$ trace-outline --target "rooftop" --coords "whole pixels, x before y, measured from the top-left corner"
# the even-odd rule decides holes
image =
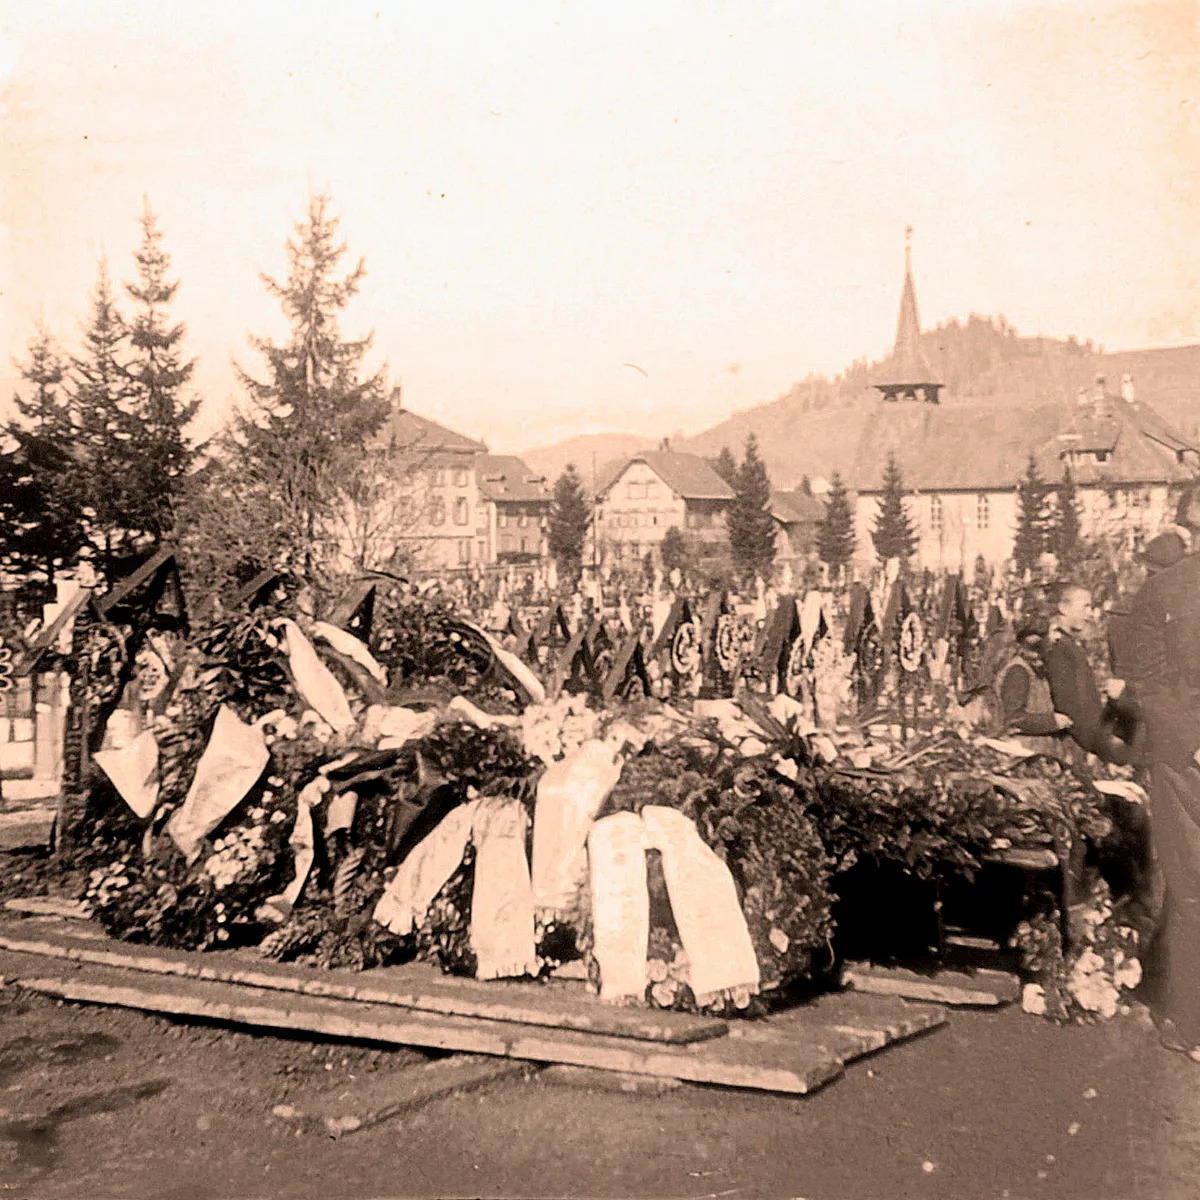
[[[598,496],[603,497],[634,463],[643,462],[675,493],[686,500],[733,500],[735,492],[700,455],[676,452],[668,449],[641,453],[623,461],[599,483]]]
[[[816,523],[825,516],[825,504],[818,498],[800,491],[772,491],[769,510],[772,516],[783,524],[793,524]]]
[[[1183,439],[1148,404],[1106,394],[1101,400],[1084,404],[1057,401],[1023,402],[998,397],[937,405],[877,404],[863,428],[849,483],[858,492],[879,492],[888,456],[894,455],[909,490],[989,490],[1013,488],[1025,474],[1031,452],[1044,480],[1057,483],[1068,465],[1076,484],[1120,485],[1182,482],[1195,478],[1200,462],[1200,449]]]
[[[533,502],[550,500],[550,491],[544,478],[531,470],[519,457],[504,455],[485,455],[476,461],[475,468],[479,492],[484,499],[499,502]]]

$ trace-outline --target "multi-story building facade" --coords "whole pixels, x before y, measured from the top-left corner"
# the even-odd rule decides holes
[[[476,478],[481,502],[486,506],[487,526],[487,563],[528,564],[543,561],[547,556],[547,533],[552,497],[545,478],[535,473],[518,456],[484,455],[476,463]]]
[[[658,553],[668,529],[677,528],[703,547],[717,547],[727,542],[726,515],[735,493],[701,456],[671,451],[665,440],[660,450],[636,455],[622,464],[597,491],[595,515],[597,539],[603,553],[620,565],[642,560],[647,552]]]

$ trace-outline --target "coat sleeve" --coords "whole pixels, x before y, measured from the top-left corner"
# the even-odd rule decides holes
[[[1124,765],[1131,760],[1133,749],[1116,737],[1104,720],[1104,704],[1085,652],[1073,641],[1064,637],[1053,642],[1046,651],[1044,663],[1055,711],[1069,717],[1072,723],[1066,733],[1081,747],[1106,762]]]
[[[1176,668],[1168,635],[1168,611],[1160,584],[1163,576],[1156,576],[1145,585],[1135,601],[1129,617],[1129,652],[1125,672],[1126,681],[1141,708],[1146,726],[1147,753],[1150,759],[1184,771],[1194,765],[1193,756],[1200,745],[1200,716],[1178,685]]]

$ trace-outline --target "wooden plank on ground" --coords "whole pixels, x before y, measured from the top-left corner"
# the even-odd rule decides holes
[[[63,897],[42,896],[38,897],[18,897],[5,900],[4,907],[8,910],[16,913],[38,916],[51,916],[77,920],[86,920],[90,917],[88,911],[80,901]]]
[[[333,1037],[599,1068],[619,1072],[787,1094],[805,1095],[841,1074],[843,1064],[806,1040],[762,1043],[725,1038],[681,1046],[476,1018],[446,1016],[382,1005],[265,991],[247,986],[180,978],[145,978],[114,968],[80,966],[58,975],[19,975],[12,981],[20,988],[64,999],[271,1029],[308,1032]],[[12,964],[27,961],[15,954],[0,955],[0,973],[12,979]]]
[[[73,930],[22,929],[20,921],[0,924],[0,949],[160,975],[242,984],[258,988],[367,1003],[389,1005],[449,1016],[474,1017],[672,1044],[684,1044],[726,1036],[728,1025],[724,1020],[697,1015],[613,1006],[578,989],[543,986],[533,982],[479,981],[450,977],[425,964],[380,968],[368,972],[326,971],[266,961],[247,954],[199,954],[153,947],[132,946],[113,940],[83,939]]]
[[[0,851],[41,848],[51,845],[57,812],[56,808],[39,806],[15,812],[0,812]]]
[[[944,1024],[947,1018],[944,1010],[926,1005],[915,1005],[891,996],[873,996],[845,992],[824,994],[804,1005],[775,1013],[763,1021],[731,1022],[730,1037],[769,1043],[789,1042],[803,1037],[822,1047],[844,1064],[896,1042],[902,1041]]]
[[[842,980],[844,985],[860,992],[952,1005],[983,1006],[998,1006],[1016,1000],[1021,992],[1020,980],[1012,973],[983,969],[970,972],[940,971],[927,975],[900,968],[883,967],[862,963],[849,963],[844,970]]]
[[[275,1110],[275,1115],[303,1126],[317,1126],[334,1138],[379,1124],[451,1093],[472,1090],[506,1078],[523,1077],[530,1071],[529,1064],[514,1059],[472,1055],[455,1055],[447,1058],[368,1075],[307,1098],[293,1099]]]

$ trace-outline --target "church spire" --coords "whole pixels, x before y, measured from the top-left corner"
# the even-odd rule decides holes
[[[941,384],[935,381],[934,375],[922,352],[920,342],[921,326],[912,268],[911,242],[913,227],[909,224],[905,228],[905,271],[892,358],[879,382],[873,385],[882,393],[884,400],[918,399],[918,392],[926,402],[937,403]]]

